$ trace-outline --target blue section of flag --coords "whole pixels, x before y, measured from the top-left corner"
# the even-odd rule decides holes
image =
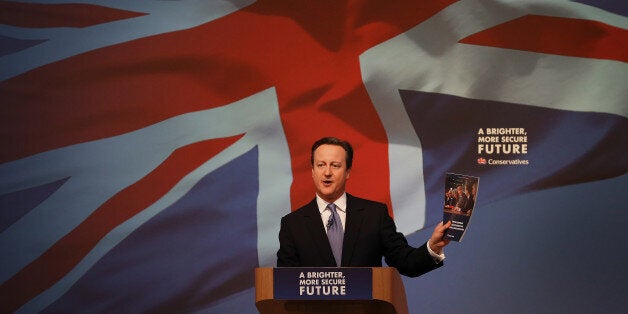
[[[628,16],[628,2],[624,0],[574,0],[577,2],[585,4],[605,10],[611,12],[624,16]]]
[[[6,229],[12,224],[17,221],[45,200],[62,186],[69,178],[66,178],[42,185],[1,195],[0,196],[0,233]]]
[[[47,40],[42,40],[18,39],[0,35],[0,56],[12,54],[29,48],[39,44]]]
[[[509,103],[471,99],[442,94],[402,90],[400,94],[413,126],[420,140],[423,152],[424,174],[428,209],[443,208],[444,176],[447,171],[481,177],[476,207],[518,193],[609,178],[624,174],[628,169],[628,160],[625,156],[625,149],[628,145],[628,118],[605,113],[581,112],[543,108]],[[478,154],[478,130],[487,128],[524,128],[528,143],[527,154]],[[528,160],[530,165],[481,165],[476,161],[480,157],[488,159],[513,159]],[[439,211],[428,211],[428,222],[437,222],[443,214]]]
[[[138,313],[157,311],[166,313],[189,312],[205,308],[218,300],[251,287],[254,281],[253,269],[258,266],[256,207],[259,188],[258,181],[258,150],[255,148],[202,178],[187,194],[138,228],[94,265],[68,292],[45,310],[51,313],[86,312],[113,313],[119,312]]]

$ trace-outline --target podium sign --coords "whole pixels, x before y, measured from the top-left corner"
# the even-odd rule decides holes
[[[407,314],[408,310],[403,283],[397,270],[391,267],[364,267],[330,268],[312,267],[272,268],[255,268],[255,304],[261,314],[319,314],[323,313],[346,314]]]
[[[373,275],[372,268],[337,267],[329,268],[287,268],[274,268],[273,272],[274,280],[273,286],[274,294],[274,298],[278,300],[369,300],[373,298]]]

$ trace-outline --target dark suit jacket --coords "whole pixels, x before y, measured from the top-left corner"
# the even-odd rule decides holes
[[[418,248],[409,246],[404,236],[396,231],[396,227],[388,212],[386,204],[355,197],[347,194],[347,204],[345,228],[341,266],[346,267],[382,267],[382,256],[388,265],[397,268],[401,274],[411,277],[415,277],[442,266],[442,262],[437,264],[430,255],[425,244]],[[280,247],[277,253],[277,267],[337,267],[315,199],[310,203],[282,217],[279,235]]]

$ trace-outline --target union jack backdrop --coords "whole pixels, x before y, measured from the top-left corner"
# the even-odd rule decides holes
[[[281,1],[277,0],[151,1],[41,1],[0,1],[0,135],[0,312],[134,312],[222,312],[225,308],[254,313],[253,268],[274,266],[280,217],[314,198],[309,159],[310,144],[322,136],[336,136],[351,141],[356,153],[348,191],[353,194],[387,203],[400,231],[409,235],[436,224],[441,219],[445,171],[481,177],[476,209],[526,193],[624,176],[628,168],[628,21],[625,1],[400,0],[396,1],[356,0]],[[514,141],[525,153],[504,152],[514,146],[501,140],[501,152],[490,153],[492,138],[508,135],[526,136]]]

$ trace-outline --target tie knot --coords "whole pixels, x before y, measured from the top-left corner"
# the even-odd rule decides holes
[[[333,203],[331,203],[327,205],[327,209],[328,207],[332,212],[333,213],[337,212],[336,211],[336,205]]]

